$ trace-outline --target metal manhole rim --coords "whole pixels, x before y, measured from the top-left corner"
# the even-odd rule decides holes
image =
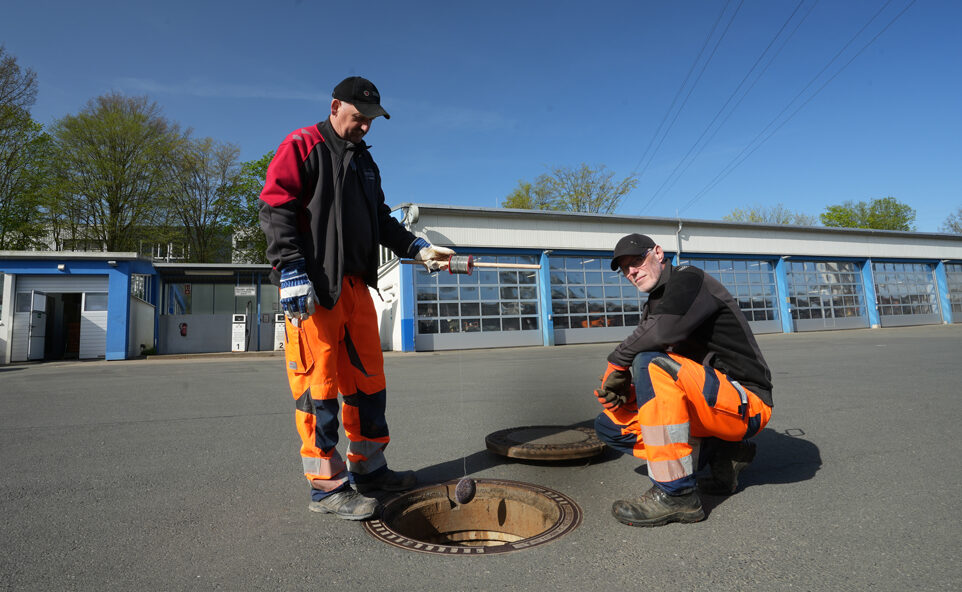
[[[494,546],[472,546],[450,545],[421,541],[398,532],[389,526],[379,517],[362,523],[364,530],[374,538],[399,548],[431,554],[465,556],[491,555],[522,550],[551,542],[571,532],[582,523],[582,511],[575,501],[567,495],[547,487],[519,481],[500,479],[474,479],[477,484],[482,485],[515,487],[539,494],[556,504],[559,511],[559,518],[550,527],[532,536]],[[393,496],[383,503],[382,513],[393,504],[408,496],[434,488],[455,486],[457,479],[416,488]]]

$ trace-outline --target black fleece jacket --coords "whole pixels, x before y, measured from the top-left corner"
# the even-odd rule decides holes
[[[771,374],[747,321],[733,297],[722,284],[699,268],[688,266],[673,267],[668,264],[663,271],[656,286],[651,290],[638,326],[608,357],[608,361],[617,365],[630,367],[636,355],[645,351],[661,351],[672,352],[720,370],[756,394],[769,406],[773,406]]]
[[[295,130],[284,139],[268,167],[264,189],[261,193],[260,223],[267,239],[267,257],[273,268],[272,281],[278,285],[280,270],[290,262],[303,258],[320,305],[330,310],[338,300],[346,271],[360,273],[367,286],[376,287],[378,256],[377,244],[381,244],[403,257],[414,257],[416,237],[391,216],[382,191],[380,173],[365,143],[354,144],[336,136],[329,119],[315,125]],[[363,270],[345,270],[345,261],[366,260]],[[344,215],[368,216],[367,220],[352,218],[345,223]],[[359,235],[369,237],[360,244]],[[347,250],[355,249],[353,258]],[[348,174],[353,176],[345,183]]]

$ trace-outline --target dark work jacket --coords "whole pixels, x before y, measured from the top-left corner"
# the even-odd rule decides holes
[[[391,216],[382,191],[380,173],[365,143],[353,144],[337,136],[328,120],[294,131],[285,138],[268,167],[264,187],[261,193],[260,223],[267,239],[267,257],[273,268],[271,280],[278,285],[280,270],[290,262],[304,257],[308,275],[314,287],[320,305],[332,309],[340,294],[344,274],[345,250],[358,247],[354,237],[346,235],[342,217],[345,210],[370,216],[370,236],[375,244],[364,247],[368,262],[361,276],[368,286],[376,287],[378,259],[377,243],[382,244],[401,257],[412,257],[417,253],[411,253],[416,237]],[[345,176],[358,174],[358,181],[345,184]],[[355,201],[349,209],[345,205],[346,200],[364,200],[365,208]],[[351,227],[364,222],[352,220]],[[351,171],[352,159],[357,171]]]
[[[699,268],[688,266],[673,267],[669,265],[664,268],[658,282],[649,294],[638,327],[608,356],[608,362],[629,368],[638,352],[661,351],[672,352],[718,369],[756,394],[769,406],[773,406],[771,374],[747,321],[733,297],[722,284]]]

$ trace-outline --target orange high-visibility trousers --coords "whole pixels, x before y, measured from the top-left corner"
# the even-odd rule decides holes
[[[670,493],[683,493],[695,488],[694,474],[700,466],[698,455],[702,438],[714,437],[729,441],[739,441],[753,436],[767,424],[771,416],[771,408],[756,395],[718,370],[672,353],[642,352],[635,358],[632,368],[636,399],[614,411],[607,410],[596,419],[596,430],[602,440],[616,449],[647,461],[649,477],[660,487]]]
[[[336,305],[330,310],[317,306],[314,314],[296,326],[287,318],[285,354],[288,378],[295,404],[295,423],[302,442],[300,451],[305,475],[312,487],[312,498],[318,499],[344,486],[351,476],[361,481],[365,475],[387,466],[383,452],[390,440],[385,414],[385,379],[376,312],[367,286],[359,277],[347,276]],[[346,464],[337,450],[339,409],[348,443]],[[338,393],[342,394],[343,404],[339,406]]]

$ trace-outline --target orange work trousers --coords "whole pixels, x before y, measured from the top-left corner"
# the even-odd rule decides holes
[[[632,366],[635,399],[614,411],[606,410],[598,416],[595,426],[600,438],[615,449],[647,461],[649,477],[660,487],[669,493],[684,493],[695,488],[694,473],[709,460],[705,457],[699,464],[699,453],[703,439],[716,438],[729,441],[739,441],[753,436],[769,422],[772,410],[759,397],[718,370],[673,353],[643,352],[637,355]]]
[[[295,404],[295,423],[302,442],[300,452],[304,473],[312,488],[312,498],[317,500],[343,487],[352,479],[363,481],[364,477],[387,466],[383,452],[390,439],[385,416],[385,380],[376,313],[368,288],[360,277],[346,276],[339,300],[331,310],[317,306],[314,314],[296,326],[287,318],[285,354],[288,378]],[[339,411],[348,441],[346,464],[337,450]],[[339,392],[343,401],[339,407]]]

